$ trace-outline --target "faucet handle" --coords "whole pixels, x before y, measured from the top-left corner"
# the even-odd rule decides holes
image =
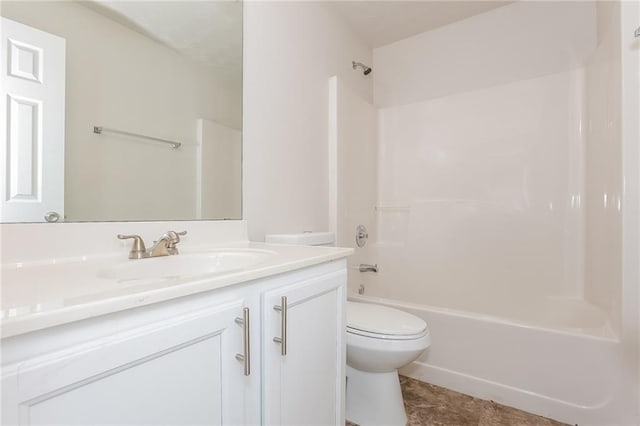
[[[164,235],[167,235],[170,239],[168,246],[170,248],[174,248],[176,244],[180,242],[180,236],[185,236],[187,233],[186,229],[185,231],[178,232],[174,231],[169,231]]]
[[[143,239],[138,235],[128,235],[118,234],[117,238],[122,240],[127,239],[134,239],[129,255],[129,259],[139,259],[147,257],[146,248]]]
[[[165,233],[160,239],[165,241],[165,252],[169,255],[176,255],[179,253],[176,245],[181,241],[179,236],[183,236],[187,234],[187,231],[175,232],[177,231],[170,230]]]

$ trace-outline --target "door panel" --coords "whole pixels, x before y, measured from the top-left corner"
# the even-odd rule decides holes
[[[219,367],[222,344],[220,335],[212,334],[197,342],[190,342],[185,346],[171,348],[164,352],[155,354],[145,359],[132,362],[74,384],[64,390],[58,389],[21,404],[21,416],[27,425],[61,425],[166,424],[197,424],[222,425],[222,398],[221,373]]]
[[[1,44],[1,58],[0,85],[2,89],[0,107],[0,171],[0,222],[44,222],[47,212],[56,212],[61,221],[64,217],[64,144],[65,96],[65,40],[59,37],[5,18],[0,18]]]
[[[45,425],[160,424],[184,425],[201,424],[213,425],[245,423],[245,380],[242,365],[234,356],[242,350],[242,328],[234,321],[242,312],[242,300],[205,309],[104,338],[31,360],[8,368],[19,380],[14,380],[11,374],[3,376],[3,386],[7,394],[17,396],[11,401],[3,400],[3,424]]]
[[[338,367],[335,352],[337,341],[336,331],[338,319],[337,315],[336,296],[337,288],[331,291],[289,307],[288,328],[288,353],[281,361],[281,397],[284,404],[281,414],[281,422],[288,425],[313,424],[329,425],[335,422],[336,374]]]
[[[299,425],[322,425],[343,423],[342,404],[344,393],[344,312],[346,275],[343,271],[266,293],[264,299],[265,334],[264,338],[265,370],[264,397],[265,423],[270,424]],[[282,356],[282,343],[274,342],[274,337],[281,338],[282,312],[273,309],[276,305],[281,307],[283,295],[287,298],[286,329],[287,354]]]

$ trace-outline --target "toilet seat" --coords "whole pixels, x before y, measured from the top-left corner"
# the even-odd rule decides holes
[[[380,305],[354,302],[347,301],[347,332],[366,337],[391,340],[407,340],[420,338],[428,334],[427,323],[416,316],[406,312]]]
[[[360,330],[347,327],[347,333],[360,336],[371,338],[389,340],[412,340],[421,338],[428,335],[428,330],[425,330],[421,333],[413,335],[389,335],[377,333],[368,332]]]

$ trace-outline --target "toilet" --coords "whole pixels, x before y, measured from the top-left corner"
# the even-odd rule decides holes
[[[347,314],[347,372],[346,419],[361,426],[376,425],[393,425],[404,426],[407,422],[397,370],[418,358],[431,343],[427,325],[423,320],[406,312],[380,305],[348,301],[346,310]]]
[[[377,425],[402,426],[406,425],[406,418],[397,369],[415,361],[427,349],[431,342],[426,322],[416,316],[403,311],[375,304],[347,301],[346,310],[347,376],[346,405],[346,419],[361,426]],[[269,243],[304,245],[333,245],[335,235],[329,232],[307,233],[296,234],[272,234],[266,236],[265,241]]]

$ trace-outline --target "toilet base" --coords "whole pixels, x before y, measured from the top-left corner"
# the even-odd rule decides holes
[[[346,415],[347,421],[363,426],[375,425],[398,426],[405,426],[407,420],[397,370],[383,373],[373,373],[361,371],[347,365]]]

